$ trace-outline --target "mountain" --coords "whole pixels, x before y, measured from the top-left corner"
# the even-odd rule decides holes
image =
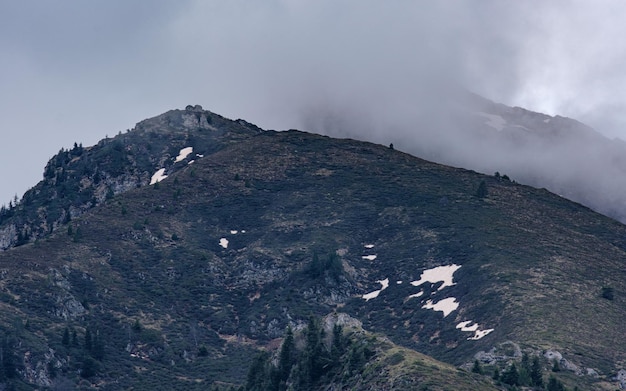
[[[497,172],[504,173],[520,183],[546,188],[552,192],[585,205],[622,222],[626,222],[626,143],[619,139],[609,139],[590,127],[573,119],[533,112],[519,107],[510,107],[464,91],[453,90],[430,97],[422,97],[419,104],[409,107],[396,103],[400,108],[388,107],[368,112],[351,110],[347,107],[317,109],[305,122],[307,129],[326,135],[355,138],[383,144],[393,143],[406,152],[436,162],[490,174]]]
[[[189,106],[184,110],[174,110],[141,122],[130,132],[118,134],[115,138],[102,140],[97,145],[85,148],[76,144],[69,150],[63,149],[49,161],[44,170],[44,179],[34,187],[25,193],[20,201],[0,210],[0,251],[44,237],[58,227],[117,194],[149,184],[156,173],[155,167],[162,169],[169,174],[176,172],[196,157],[212,153],[238,140],[259,133],[260,129],[242,120],[234,121],[227,120],[220,116],[203,110],[201,106]],[[177,161],[178,156],[187,152],[191,155]]]
[[[22,389],[130,389],[195,389],[243,387],[259,350],[277,356],[287,327],[293,328],[302,348],[309,318],[342,319],[351,347],[368,346],[358,370],[337,369],[341,375],[316,377],[315,389],[370,389],[367,385],[379,384],[381,389],[401,389],[390,379],[402,378],[407,389],[449,389],[451,384],[467,390],[503,389],[513,362],[520,368],[535,358],[544,383],[552,376],[570,388],[601,390],[626,384],[625,352],[626,318],[625,294],[626,226],[548,191],[518,184],[503,176],[491,176],[429,162],[389,147],[350,139],[337,139],[298,131],[268,132],[241,120],[233,121],[190,105],[139,123],[135,129],[93,146],[63,151],[49,162],[44,179],[3,215],[4,236],[11,242],[10,227],[22,238],[20,245],[0,253],[0,328],[3,341],[0,381]],[[495,370],[504,375],[498,383],[490,378]],[[486,375],[470,373],[475,362]]]

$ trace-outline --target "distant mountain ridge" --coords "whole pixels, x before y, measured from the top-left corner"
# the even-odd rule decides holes
[[[431,161],[491,174],[498,172],[524,184],[547,189],[566,198],[582,203],[599,212],[626,223],[626,142],[619,139],[611,140],[585,124],[570,118],[546,115],[517,107],[510,107],[464,91],[455,91],[436,96],[424,96],[412,107],[394,111],[393,107],[369,112],[351,110],[349,104],[344,107],[328,107],[317,110],[305,120],[305,129],[335,137],[348,137],[387,145],[393,143],[402,150]],[[411,102],[396,102],[407,105]]]
[[[46,177],[3,221],[31,233],[19,246],[0,253],[0,328],[8,355],[0,363],[0,383],[31,389],[69,385],[85,388],[124,389],[243,387],[254,356],[262,349],[276,355],[287,327],[302,331],[311,315],[355,320],[354,338],[355,366],[316,383],[315,390],[357,383],[356,389],[369,389],[359,378],[387,387],[394,382],[386,376],[400,373],[407,390],[419,387],[442,390],[457,382],[460,389],[491,390],[511,385],[531,387],[528,378],[512,385],[513,377],[491,378],[536,359],[540,376],[547,384],[551,375],[567,386],[598,390],[618,387],[626,358],[623,348],[626,331],[626,226],[545,190],[521,185],[505,178],[432,163],[386,146],[295,131],[264,131],[242,120],[232,121],[190,105],[139,123],[134,130],[90,147],[78,146],[51,159]],[[72,216],[69,206],[92,203]],[[161,168],[166,178],[149,185]],[[498,121],[496,117],[481,116],[481,121]],[[470,373],[475,362],[482,375]],[[549,370],[556,362],[561,372]]]

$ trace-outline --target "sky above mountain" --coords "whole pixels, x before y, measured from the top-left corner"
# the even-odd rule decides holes
[[[622,43],[626,5],[623,1],[545,1],[504,2],[495,0],[405,1],[384,2],[376,1],[287,0],[250,1],[176,0],[93,1],[69,0],[61,2],[0,0],[0,131],[2,136],[0,205],[40,181],[46,160],[63,147],[68,148],[75,142],[92,145],[105,136],[132,128],[137,121],[192,103],[231,118],[243,118],[266,129],[311,128],[330,112],[363,116],[379,122],[382,127],[390,119],[436,106],[447,86],[461,85],[489,99],[554,115],[570,116],[588,124],[608,136],[626,139],[626,70],[626,48]]]

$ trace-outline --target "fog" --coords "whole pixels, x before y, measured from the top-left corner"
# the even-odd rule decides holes
[[[136,121],[194,103],[233,119],[241,117],[266,129],[296,128],[342,137],[350,137],[383,143],[427,158],[488,173],[505,172],[518,181],[546,187],[569,196],[584,192],[584,201],[602,211],[623,207],[622,167],[603,149],[616,147],[597,137],[598,144],[550,138],[514,144],[510,137],[492,136],[479,130],[484,123],[467,113],[465,91],[470,91],[497,102],[550,114],[577,118],[610,138],[625,137],[626,46],[618,44],[623,36],[626,3],[619,1],[533,1],[517,2],[457,0],[453,1],[271,0],[261,2],[185,0],[176,2],[143,0],[95,2],[69,0],[60,5],[30,0],[0,4],[0,86],[0,131],[3,138],[1,160],[3,167],[0,201],[22,193],[40,179],[46,160],[63,147],[69,147],[75,142],[92,145],[102,138],[133,127]]]

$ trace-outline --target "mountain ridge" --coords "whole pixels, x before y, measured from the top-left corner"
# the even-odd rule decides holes
[[[159,141],[168,154],[141,174],[146,184],[155,170],[165,165],[170,176],[157,183],[133,188],[104,199],[99,205],[61,224],[52,233],[0,254],[3,320],[2,331],[17,337],[40,369],[41,378],[54,385],[49,364],[74,383],[94,379],[112,389],[145,383],[143,371],[173,385],[178,377],[200,378],[199,388],[221,381],[241,385],[256,346],[268,346],[283,335],[286,326],[302,324],[311,313],[322,316],[337,310],[361,321],[365,329],[385,336],[398,345],[466,369],[478,357],[490,371],[520,361],[517,351],[540,357],[546,367],[558,353],[567,369],[559,378],[568,385],[599,389],[623,369],[624,355],[620,348],[626,325],[624,271],[626,228],[618,222],[543,190],[520,185],[504,178],[436,164],[384,146],[348,139],[336,139],[298,131],[261,131],[244,122],[223,120],[222,132],[210,153],[200,149],[204,129],[194,128],[173,146],[168,139]],[[82,377],[89,354],[60,340],[65,328],[77,330],[81,339],[92,329],[108,343],[95,375]],[[146,126],[144,135],[167,133],[170,122],[185,131],[184,120],[169,121],[167,115]],[[446,279],[433,281],[434,268],[458,265]],[[189,146],[192,135],[197,139],[194,152],[176,163],[180,151]],[[494,330],[472,341],[474,323],[479,330]],[[451,311],[436,310],[438,303],[458,303]],[[170,115],[197,117],[192,107]],[[26,369],[25,349],[16,348]],[[611,298],[606,298],[604,288],[611,288]],[[134,373],[124,368],[147,368]],[[204,345],[207,356],[198,353]]]

